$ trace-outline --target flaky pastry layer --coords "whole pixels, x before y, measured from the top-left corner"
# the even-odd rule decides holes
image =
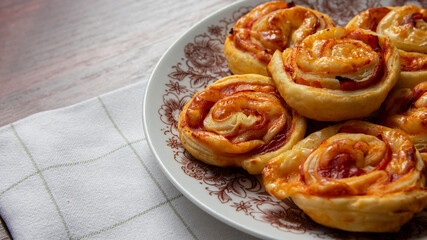
[[[411,219],[414,214],[422,210],[427,203],[427,191],[425,187],[426,176],[425,165],[420,155],[407,135],[401,131],[366,122],[354,120],[326,128],[311,134],[289,150],[270,160],[263,172],[263,179],[266,190],[272,195],[279,199],[289,197],[309,216],[315,221],[323,225],[349,231],[374,232],[387,232],[398,231],[402,225]]]
[[[407,134],[420,152],[425,162],[427,163],[427,82],[422,82],[411,89],[407,88],[398,89],[394,91],[388,96],[380,115],[380,122],[382,125],[401,130]]]
[[[281,95],[290,106],[303,116],[320,121],[338,121],[363,118],[368,116],[378,109],[390,90],[394,87],[400,74],[400,61],[397,49],[388,39],[373,32],[360,29],[350,29],[337,27],[321,31],[307,37],[299,44],[291,48],[286,49],[283,53],[276,51],[267,67]]]
[[[256,7],[248,13],[240,18],[233,27],[232,31],[225,41],[224,52],[231,72],[235,74],[242,74],[253,73],[267,76],[267,65],[271,57],[275,50],[283,51],[285,49],[299,43],[307,36],[320,30],[335,26],[334,22],[326,15],[317,11],[281,1],[275,1],[262,4]]]
[[[260,174],[268,160],[290,148],[304,136],[306,127],[305,119],[288,107],[280,96],[271,78],[254,74],[236,75],[223,78],[197,93],[193,97],[185,106],[180,114],[178,128],[182,144],[192,156],[208,164],[225,167],[241,167],[253,174]]]
[[[427,79],[427,10],[417,6],[407,5],[407,6],[371,8],[364,11],[357,15],[348,23],[346,27],[353,28],[359,28],[368,29],[377,32],[390,38],[393,43],[398,47],[401,58],[401,76],[395,88],[412,88],[419,83]]]

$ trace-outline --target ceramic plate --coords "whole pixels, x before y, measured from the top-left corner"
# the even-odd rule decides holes
[[[180,143],[177,128],[178,117],[181,109],[191,98],[196,93],[220,78],[231,75],[223,54],[223,43],[230,30],[238,18],[260,3],[260,1],[242,1],[229,6],[211,15],[193,27],[172,45],[158,63],[147,85],[144,103],[144,127],[148,141],[153,152],[166,175],[183,194],[201,208],[218,219],[240,230],[264,239],[314,239],[318,238],[347,239],[390,239],[427,238],[427,209],[417,215],[396,234],[379,234],[349,233],[320,226],[311,220],[289,199],[278,201],[266,193],[259,177],[250,175],[240,169],[226,169],[209,166],[194,159],[185,151]],[[345,2],[345,7],[340,0],[321,1],[299,0],[294,3],[328,14],[339,26],[343,26],[355,15],[366,8],[382,6],[403,5],[405,1],[382,2],[371,0]]]

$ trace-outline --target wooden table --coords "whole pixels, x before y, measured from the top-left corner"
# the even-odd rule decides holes
[[[136,1],[132,0],[90,0],[1,0],[0,5],[0,127],[38,112],[70,105],[148,78],[157,61],[170,45],[194,24],[213,12],[233,2],[233,0],[219,0],[209,1],[187,0],[178,1],[168,0],[157,1],[153,0]],[[4,226],[0,230],[0,240],[10,239]]]

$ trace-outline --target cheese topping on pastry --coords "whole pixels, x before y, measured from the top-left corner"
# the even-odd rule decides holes
[[[383,111],[381,112],[380,121],[383,125],[393,128],[399,129],[407,133],[421,154],[425,162],[427,163],[427,82],[423,82],[411,89],[406,88],[395,90],[387,99]]]
[[[288,50],[283,55],[285,68],[295,81],[297,83],[322,88],[348,90],[355,90],[368,87],[380,81],[384,73],[384,60],[390,53],[390,49],[385,44],[381,49],[378,37],[367,32],[355,30],[351,31],[341,28],[334,28],[307,38],[301,44],[294,48]]]
[[[360,28],[370,30],[376,32],[377,27],[379,23],[393,8],[394,7],[380,7],[376,8],[369,8],[355,16],[354,18],[350,20],[346,27],[351,28]]]
[[[363,118],[368,116],[378,109],[390,90],[394,87],[400,74],[400,60],[397,48],[386,38],[371,31],[353,28],[341,28],[337,27],[320,31],[307,37],[299,44],[286,50],[282,53],[277,50],[268,66],[269,73],[270,73],[280,93],[287,103],[300,114],[311,119],[322,121],[337,121]]]
[[[383,232],[396,231],[416,213],[422,210],[427,203],[426,174],[425,165],[419,153],[407,135],[401,131],[362,121],[349,121],[312,133],[289,150],[269,161],[263,172],[263,179],[266,190],[272,195],[279,199],[291,197],[298,206],[315,221],[324,225],[345,230],[354,231]]]
[[[397,84],[396,88],[412,88],[417,84],[425,80],[427,76],[427,10],[417,6],[407,5],[409,6],[372,8],[366,10],[357,15],[347,24],[346,28],[357,28],[368,29],[377,32],[390,38],[393,43],[397,46],[401,60],[401,77]]]
[[[427,53],[427,10],[416,6],[409,5],[394,9],[381,20],[377,28],[378,33],[388,36],[399,49],[410,52],[416,52]]]
[[[289,148],[304,136],[306,125],[305,120],[288,107],[278,92],[271,78],[259,75],[249,74],[247,75],[234,75],[219,80],[196,94],[184,108],[180,115],[178,127],[182,144],[194,157],[206,163],[218,166],[231,167],[242,167],[252,174],[260,174],[267,160]]]
[[[248,13],[240,18],[233,27],[232,31],[226,40],[224,53],[229,65],[231,71],[235,74],[255,73],[265,75],[267,75],[266,67],[270,60],[275,50],[282,51],[299,43],[308,36],[320,30],[335,26],[332,20],[327,16],[317,11],[281,1],[275,1],[262,4],[258,6]]]

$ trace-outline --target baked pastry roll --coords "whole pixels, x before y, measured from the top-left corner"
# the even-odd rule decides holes
[[[360,28],[370,30],[376,32],[377,27],[379,23],[389,12],[393,10],[393,7],[378,7],[376,8],[369,8],[362,12],[361,12],[350,20],[346,26],[348,28]]]
[[[283,53],[276,51],[267,67],[281,95],[290,106],[303,116],[320,121],[336,121],[365,118],[377,110],[397,81],[400,74],[400,65],[398,52],[395,46],[385,37],[368,30],[337,27],[320,31],[307,37],[299,44],[291,48],[286,49]]]
[[[348,23],[346,27],[357,27],[372,30],[389,37],[399,50],[401,58],[401,77],[395,88],[412,88],[417,84],[423,81],[427,78],[427,10],[418,6],[407,5],[409,6],[393,7],[371,8],[361,13],[356,16]]]
[[[268,160],[282,152],[289,149],[297,142],[304,137],[306,126],[306,120],[288,107],[277,91],[273,81],[268,77],[252,74],[246,75],[233,75],[219,80],[196,94],[184,107],[179,117],[178,128],[182,144],[192,156],[208,164],[224,167],[242,167],[252,174],[260,174]]]
[[[230,69],[233,74],[244,74],[253,73],[267,76],[267,72],[266,68],[275,50],[281,51],[296,44],[309,35],[323,29],[335,26],[334,22],[326,15],[314,10],[294,5],[294,4],[281,1],[275,1],[262,4],[256,7],[237,21],[225,42],[224,51],[227,62]]]
[[[406,133],[415,145],[422,156],[424,161],[427,163],[427,83],[426,81],[416,85],[413,89],[405,88],[396,90],[389,95],[384,105],[382,113],[380,115],[380,123],[391,128],[400,129]]]
[[[276,198],[281,199],[289,197],[311,218],[316,222],[329,227],[350,231],[373,232],[385,232],[398,231],[402,225],[411,219],[415,213],[420,212],[427,203],[427,191],[425,187],[425,166],[420,155],[406,134],[401,131],[362,121],[354,120],[329,127],[313,133],[298,143],[293,148],[274,158],[267,164],[263,172],[263,179],[266,190]]]

